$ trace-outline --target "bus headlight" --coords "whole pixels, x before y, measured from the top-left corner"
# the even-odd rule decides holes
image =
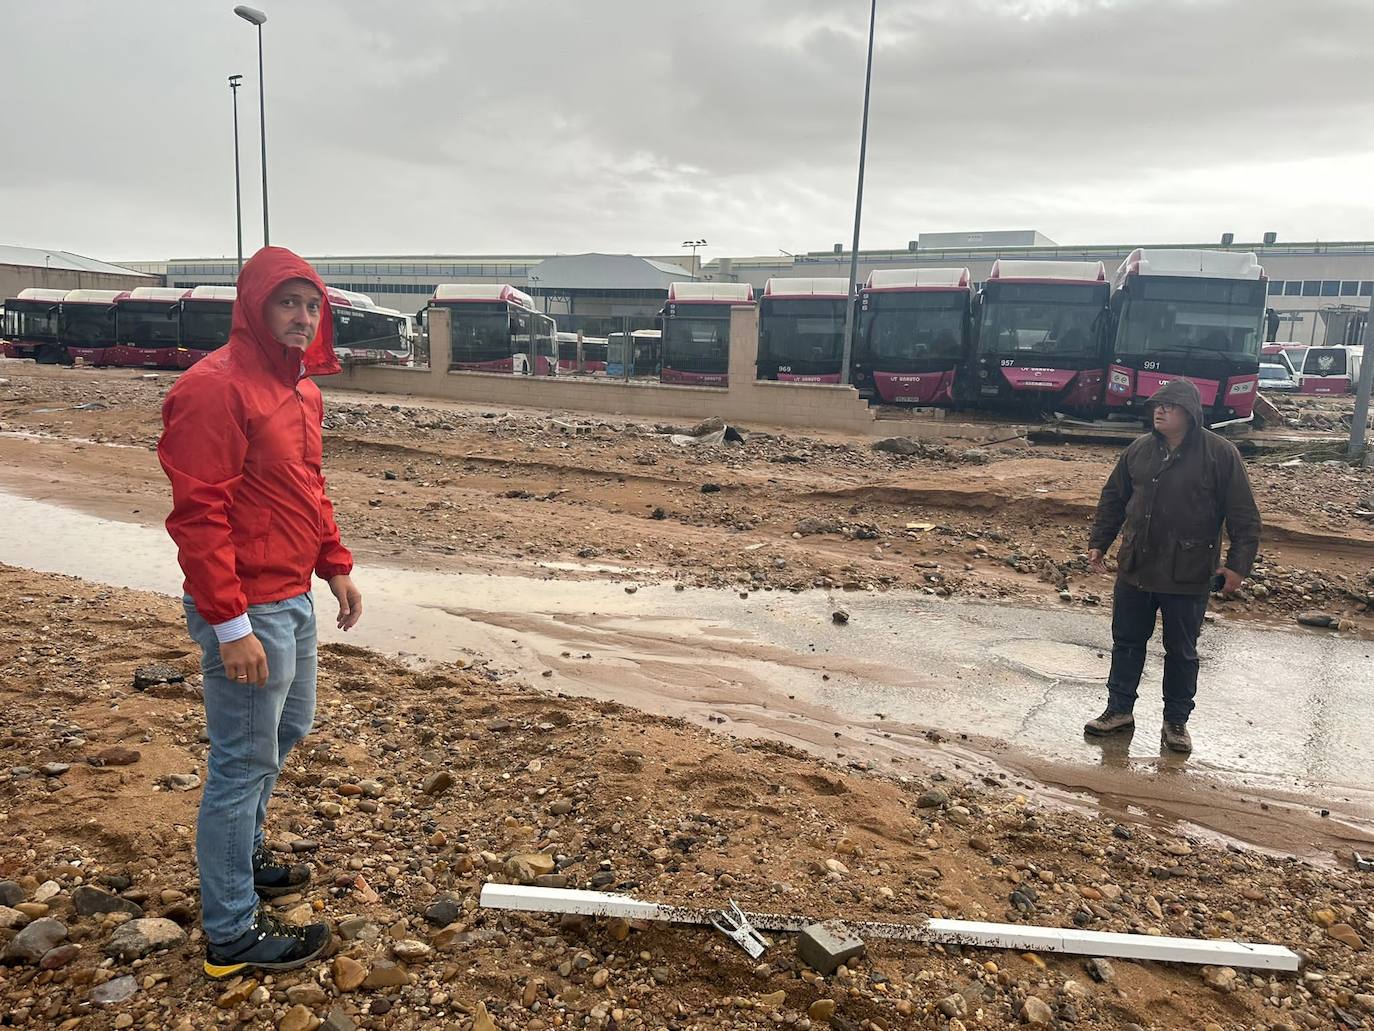
[[[1111,370],[1109,378],[1109,384],[1110,388],[1119,392],[1124,392],[1129,391],[1131,383],[1130,377],[1128,373],[1116,370]]]
[[[1255,385],[1254,381],[1247,381],[1234,384],[1229,388],[1228,394],[1233,396],[1250,393],[1254,389]]]

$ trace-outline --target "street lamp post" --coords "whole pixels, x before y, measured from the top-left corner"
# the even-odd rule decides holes
[[[870,21],[859,161],[854,227],[849,276],[849,297],[847,301],[840,380],[841,384],[848,384],[851,378],[850,369],[853,347],[853,333],[855,313],[854,295],[856,286],[868,124],[877,0],[871,0]]]
[[[263,59],[262,26],[267,19],[266,14],[254,8],[243,5],[234,7],[234,13],[257,27],[258,35],[260,114],[262,193],[264,240],[264,246],[268,246],[270,241],[268,206],[267,165],[265,115],[265,86],[263,72]]]
[[[237,250],[237,266],[240,274],[243,266],[243,245],[241,199],[240,162],[238,125],[237,92],[241,84],[242,74],[237,74],[227,77],[233,98],[233,121],[234,143],[236,222]]]
[[[698,273],[698,269],[696,263],[696,252],[698,247],[706,246],[708,242],[704,239],[689,240],[683,241],[682,246],[686,248],[690,248],[692,252],[692,272],[695,277]]]

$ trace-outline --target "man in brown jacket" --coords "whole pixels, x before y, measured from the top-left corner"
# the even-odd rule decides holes
[[[1172,751],[1188,753],[1192,746],[1186,724],[1193,707],[1199,667],[1196,645],[1211,589],[1230,594],[1240,587],[1257,554],[1262,524],[1242,459],[1234,445],[1205,428],[1200,394],[1194,383],[1181,379],[1168,382],[1151,398],[1152,432],[1135,440],[1123,453],[1101,493],[1088,556],[1094,570],[1105,573],[1104,554],[1121,532],[1113,613],[1113,652],[1106,710],[1083,728],[1089,735],[1105,735],[1134,728],[1133,710],[1146,652],[1158,615],[1162,621],[1165,656],[1163,681],[1164,719],[1161,742]],[[1219,561],[1222,524],[1231,542],[1225,561]]]

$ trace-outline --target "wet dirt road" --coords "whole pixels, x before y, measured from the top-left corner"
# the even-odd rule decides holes
[[[1374,835],[1374,793],[1366,786],[1374,761],[1374,718],[1367,700],[1370,641],[1214,624],[1203,635],[1204,678],[1194,725],[1197,752],[1187,760],[1160,754],[1157,656],[1148,664],[1135,736],[1098,745],[1083,739],[1080,724],[1102,706],[1110,637],[1107,615],[945,601],[907,592],[739,592],[644,585],[629,593],[622,584],[526,576],[400,568],[362,554],[357,576],[368,602],[364,620],[347,641],[424,661],[482,658],[501,674],[519,675],[550,690],[610,699],[743,735],[767,734],[823,753],[901,771],[904,763],[921,762],[1027,779],[1027,791],[1148,821],[1186,821],[1222,835],[1319,859],[1351,843],[1366,851]],[[179,580],[172,544],[159,526],[107,520],[14,493],[0,492],[0,520],[35,532],[0,535],[0,562],[122,586],[178,594]],[[851,614],[848,625],[836,625],[830,614],[841,607]],[[345,639],[322,618],[323,640]],[[327,594],[317,596],[323,614],[329,612]]]

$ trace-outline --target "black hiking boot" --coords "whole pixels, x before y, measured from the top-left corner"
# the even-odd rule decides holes
[[[208,944],[203,972],[211,979],[218,980],[235,976],[250,967],[262,970],[281,971],[298,968],[321,956],[333,937],[326,923],[313,923],[300,927],[288,926],[259,907],[250,929],[234,941],[220,945]]]
[[[1190,735],[1185,724],[1173,723],[1165,723],[1162,728],[1161,735],[1161,743],[1171,751],[1184,754],[1192,753],[1192,744]]]
[[[302,864],[289,865],[275,862],[265,847],[257,850],[253,856],[254,889],[261,898],[275,898],[298,891],[308,884],[312,876],[309,866]]]
[[[1098,717],[1086,723],[1083,730],[1086,735],[1102,736],[1134,729],[1134,719],[1132,713],[1120,713],[1107,709]]]

